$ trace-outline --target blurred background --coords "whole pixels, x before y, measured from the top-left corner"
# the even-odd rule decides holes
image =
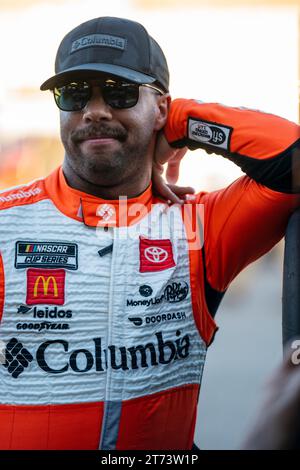
[[[56,50],[63,36],[71,29],[80,23],[97,16],[113,16],[126,17],[141,22],[162,47],[168,60],[171,76],[171,93],[173,97],[195,98],[205,101],[215,101],[234,106],[245,106],[274,113],[297,122],[299,118],[299,60],[300,0],[140,0],[50,0],[0,0],[0,45],[1,63],[0,86],[0,190],[27,182],[46,175],[62,161],[63,151],[59,138],[59,115],[50,92],[39,92],[39,85],[53,73]],[[260,396],[263,382],[281,356],[281,311],[282,243],[259,261],[244,271],[232,285],[217,314],[217,319],[220,329],[213,344],[209,349],[203,380],[197,420],[196,443],[203,449],[237,449],[250,422]],[[231,163],[220,157],[197,151],[190,152],[183,161],[179,183],[191,185],[197,190],[212,190],[223,187],[241,175],[240,170]]]

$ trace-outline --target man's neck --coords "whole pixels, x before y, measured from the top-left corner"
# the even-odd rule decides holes
[[[121,196],[127,196],[127,198],[133,198],[138,196],[144,192],[149,185],[151,180],[151,174],[146,174],[141,178],[139,174],[137,180],[131,179],[130,183],[125,182],[114,186],[102,186],[94,184],[86,180],[76,173],[74,171],[69,164],[65,158],[62,167],[67,184],[71,187],[75,189],[102,199],[113,200],[117,200]]]

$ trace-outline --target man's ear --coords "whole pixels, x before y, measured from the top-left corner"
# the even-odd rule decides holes
[[[159,96],[157,99],[157,115],[156,117],[154,130],[160,131],[165,125],[167,120],[169,109],[171,101],[171,97],[170,94],[166,94]]]

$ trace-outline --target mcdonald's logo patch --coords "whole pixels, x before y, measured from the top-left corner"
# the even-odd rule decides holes
[[[65,301],[65,270],[61,269],[48,269],[50,270],[42,269],[27,269],[27,290],[26,305],[45,304],[63,305]]]

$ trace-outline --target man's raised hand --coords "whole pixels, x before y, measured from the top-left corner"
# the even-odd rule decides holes
[[[188,195],[194,194],[195,190],[191,187],[181,187],[176,185],[179,175],[180,163],[187,150],[186,147],[179,149],[174,148],[169,145],[163,132],[162,131],[158,133],[152,171],[152,180],[154,185],[154,189],[162,198],[174,203],[183,204]],[[164,163],[168,164],[166,172],[166,176],[167,182],[163,179]]]

